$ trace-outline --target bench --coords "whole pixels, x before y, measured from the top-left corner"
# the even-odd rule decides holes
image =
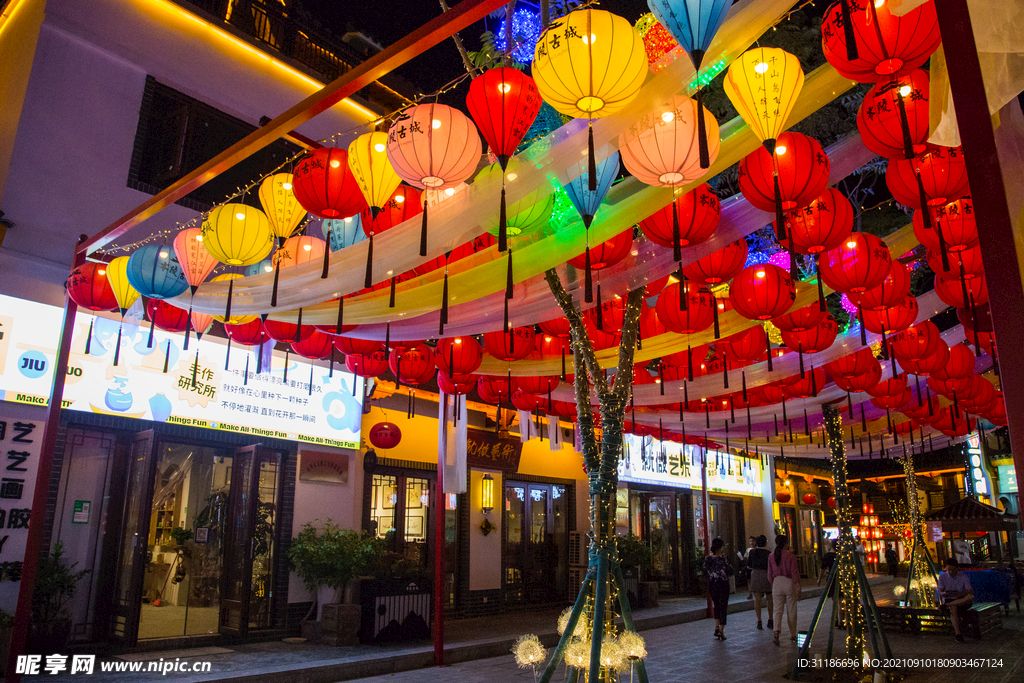
[[[951,631],[950,616],[937,608],[919,608],[902,606],[892,603],[880,603],[877,607],[883,628],[888,631],[919,633],[923,634],[938,633],[947,634]],[[963,630],[966,634],[976,638],[981,638],[990,633],[1002,629],[1000,602],[982,602],[976,603],[966,610],[960,610],[959,614]]]

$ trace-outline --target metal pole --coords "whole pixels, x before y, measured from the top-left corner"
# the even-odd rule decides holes
[[[435,546],[434,609],[434,664],[439,667],[444,666],[444,587],[445,583],[444,562],[445,538],[445,520],[446,514],[445,495],[443,491],[444,474],[442,462],[439,458],[437,469],[436,499]],[[445,414],[447,409],[448,395],[442,394]],[[453,400],[458,401],[459,397],[455,395]],[[445,428],[446,424],[442,423],[441,428]]]
[[[42,443],[34,491],[22,573],[6,671],[6,681],[17,683],[22,676],[15,673],[17,656],[25,653],[31,614],[32,599],[41,552],[45,517],[60,416],[62,395],[66,376],[77,305],[66,293],[63,321],[57,356],[53,365],[53,380],[42,438]],[[82,234],[73,257],[73,269],[85,262],[84,254],[77,249],[88,237]]]
[[[1024,337],[1024,318],[1019,314],[1024,308],[1024,291],[1013,232],[1014,224],[1009,209],[969,12],[966,0],[935,0],[935,6],[945,54],[956,56],[946,61],[950,85],[978,224],[986,227],[978,233],[990,295],[990,307],[996,336],[1006,344],[1013,344]],[[1018,481],[1024,480],[1024,363],[1001,363],[1001,385],[1006,403],[1011,447]],[[1024,506],[1019,511],[1024,525]]]
[[[710,555],[709,520],[708,486],[707,483],[707,465],[708,449],[705,442],[701,466],[702,482],[703,534],[705,556]],[[708,589],[707,600],[707,618],[712,618],[713,614],[713,603]]]

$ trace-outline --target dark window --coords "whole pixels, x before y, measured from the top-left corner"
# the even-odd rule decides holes
[[[147,77],[127,186],[153,195],[166,188],[254,131],[256,127]],[[189,194],[179,203],[197,210],[207,210],[235,192],[274,170],[300,150],[297,146],[283,140],[277,140]],[[249,192],[244,202],[259,206],[256,192]]]

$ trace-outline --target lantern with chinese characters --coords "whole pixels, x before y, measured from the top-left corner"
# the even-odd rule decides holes
[[[304,340],[296,341],[291,341],[291,350],[298,355],[311,360],[322,359],[328,358],[331,354],[333,347],[333,341],[332,336],[318,330],[314,330],[312,334]]]
[[[288,238],[274,255],[273,259],[274,263],[282,268],[293,267],[306,263],[319,261],[326,249],[326,243],[320,238],[302,235]]]
[[[593,290],[592,283],[589,229],[600,205],[619,171],[619,153],[616,151],[590,170],[583,171],[581,161],[577,166],[578,174],[564,188],[570,200],[583,220],[587,238],[585,254],[585,286],[584,299],[587,304],[593,301]]]
[[[176,333],[184,331],[188,324],[188,311],[160,299],[149,299],[146,303],[146,310],[150,321],[158,328],[167,332]]]
[[[298,203],[307,211],[322,218],[343,218],[359,213],[367,204],[349,165],[349,152],[343,149],[330,147],[322,147],[311,151],[296,164],[291,181],[291,190]],[[282,183],[280,189],[285,190]]]
[[[854,223],[853,207],[843,194],[833,187],[825,190],[825,192],[805,206],[800,206],[785,211],[785,229],[780,231],[776,225],[776,232],[787,235],[786,239],[780,241],[786,248],[790,239],[793,243],[793,250],[800,254],[818,254],[840,246],[847,238],[851,231]]]
[[[936,294],[947,305],[964,309],[988,303],[989,295],[985,277],[966,278],[961,279],[958,273],[952,272],[947,273],[939,272],[935,275],[934,285]]]
[[[906,266],[896,260],[892,260],[889,273],[883,281],[874,287],[861,292],[848,294],[850,301],[866,310],[881,310],[900,303],[909,295],[911,282],[910,274]]]
[[[126,273],[130,284],[143,296],[154,299],[167,299],[183,294],[189,287],[177,257],[170,248],[164,245],[149,244],[141,247],[134,251],[129,258]]]
[[[178,232],[173,241],[173,248],[186,280],[193,294],[201,284],[217,265],[217,259],[212,256],[204,245],[200,228],[188,228]]]
[[[744,269],[733,279],[730,290],[730,298],[737,313],[746,318],[756,320],[766,320],[782,315],[790,309],[796,297],[794,285],[789,273],[771,264],[758,264]]]
[[[924,206],[940,206],[961,198],[969,193],[969,187],[963,151],[961,147],[934,147],[911,159],[894,159],[889,162],[886,174],[886,183],[896,201],[910,208],[918,209]],[[930,230],[931,226],[926,224],[924,228]]]
[[[377,232],[375,219],[384,208],[401,182],[401,178],[396,174],[387,157],[387,133],[379,131],[359,135],[348,147],[348,164],[354,180],[362,193],[368,208],[369,222],[364,217],[362,227],[367,233],[369,240],[364,287],[370,288],[374,283],[372,267],[373,255],[373,236]]]
[[[321,228],[324,239],[328,242],[331,252],[338,251],[366,239],[368,235],[362,229],[362,223],[361,214],[357,214],[341,219],[324,219],[321,223]]]
[[[389,367],[399,383],[403,383],[415,386],[421,385],[427,382],[434,376],[436,367],[433,353],[429,347],[421,344],[407,349],[393,349],[389,356]]]
[[[657,318],[668,330],[680,334],[691,334],[705,330],[712,325],[715,313],[713,296],[707,286],[692,282],[674,283],[665,288],[658,300],[656,307]],[[685,296],[685,302],[680,302],[681,296]]]
[[[535,345],[535,333],[532,327],[516,327],[507,332],[499,331],[484,333],[484,348],[493,357],[503,361],[512,361],[525,359],[533,350]]]
[[[787,132],[778,135],[774,154],[769,153],[766,148],[758,148],[739,162],[739,185],[744,197],[754,206],[765,211],[774,211],[776,202],[776,189],[783,210],[807,205],[822,195],[827,188],[830,166],[830,162],[822,147],[815,139],[799,133]],[[785,239],[785,233],[780,230],[780,238]]]
[[[684,267],[683,274],[687,279],[706,285],[717,284],[732,279],[741,272],[748,257],[748,245],[744,239],[740,239]]]
[[[931,206],[915,211],[913,217],[913,227],[915,236],[923,246],[938,253],[940,268],[935,271],[951,271],[950,265],[958,263],[955,258],[951,258],[951,254],[955,254],[978,246],[978,229],[975,218],[972,199],[968,196],[943,205]]]
[[[376,423],[371,429],[369,436],[370,442],[375,448],[388,449],[394,448],[400,443],[402,436],[400,428],[393,423],[388,422]]]
[[[487,143],[491,153],[495,154],[502,169],[506,168],[509,159],[514,153],[538,115],[542,102],[533,78],[518,69],[507,67],[488,69],[471,81],[466,101],[468,111]]]
[[[837,291],[847,293],[863,292],[881,284],[891,272],[891,256],[885,243],[880,239],[868,233],[856,232],[850,234],[847,240],[842,245],[824,253],[819,261],[821,277],[825,284]]]
[[[671,248],[695,245],[705,241],[712,235],[719,222],[721,215],[720,202],[708,184],[704,183],[674,199],[672,203],[641,221],[640,226],[645,236],[658,245]]]
[[[108,264],[91,262],[86,262],[74,269],[69,276],[67,282],[67,293],[77,305],[92,311],[109,311],[118,308],[118,303],[113,290],[107,276]]]
[[[225,332],[232,341],[247,346],[261,345],[270,338],[265,331],[262,321],[258,317],[249,322],[237,324],[228,323],[224,325]]]
[[[869,150],[887,158],[909,158],[926,151],[929,131],[929,77],[926,71],[916,69],[904,75],[880,81],[866,94],[857,114],[857,124],[863,143]]]
[[[381,344],[374,352],[364,355],[354,355],[346,356],[345,361],[346,368],[355,375],[366,378],[379,377],[383,375],[388,369],[388,358]]]
[[[625,300],[620,297],[616,297],[597,306],[585,312],[584,316],[592,322],[597,330],[612,333],[620,332],[623,328],[625,315]],[[642,299],[640,307],[641,317],[647,310],[646,301]]]
[[[261,204],[270,223],[273,234],[282,242],[293,234],[306,215],[306,210],[298,201],[293,191],[294,184],[293,173],[276,173],[266,177],[260,185],[258,193]]]
[[[273,245],[273,237],[269,221],[262,211],[244,204],[230,203],[213,208],[202,225],[203,245],[212,256],[223,263],[234,266],[245,266],[258,263],[269,253]]]
[[[911,327],[889,338],[888,342],[890,351],[898,360],[909,360],[914,361],[923,359],[935,352],[941,340],[939,330],[933,322],[927,320]]]
[[[916,298],[908,295],[903,301],[896,305],[880,310],[866,310],[862,312],[862,324],[867,330],[877,334],[889,334],[906,329],[916,321],[919,310]]]
[[[474,373],[479,367],[482,361],[482,349],[476,339],[470,336],[461,337],[439,339],[435,354],[435,361],[438,369],[446,373],[451,377],[459,375],[468,375]]]

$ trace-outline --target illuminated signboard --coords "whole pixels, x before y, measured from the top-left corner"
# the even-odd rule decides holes
[[[967,437],[967,453],[970,465],[969,470],[974,492],[981,496],[990,497],[992,493],[989,483],[989,478],[982,459],[982,451],[980,445],[980,438],[976,432]]]
[[[702,448],[628,434],[623,434],[624,452],[619,461],[619,481],[669,486],[679,488],[702,489],[702,478],[700,462]],[[708,491],[753,496],[761,496],[761,471],[757,460],[738,456],[732,453],[709,451],[707,458]]]
[[[997,467],[1000,493],[1018,493],[1018,487],[1015,469],[1013,465],[1001,465]]]
[[[184,335],[156,331],[149,345],[149,327],[127,318],[122,328],[118,366],[112,365],[120,321],[81,313],[76,316],[62,407],[73,410],[136,418],[352,449],[359,447],[362,410],[363,380],[347,372],[334,371],[289,354],[287,373],[283,354],[271,358],[256,375],[258,347],[232,346],[228,365],[226,341],[207,335],[200,342],[193,335],[187,351],[183,349]],[[62,309],[0,295],[0,400],[40,405],[47,405],[62,320]],[[84,352],[92,324],[90,354]]]

